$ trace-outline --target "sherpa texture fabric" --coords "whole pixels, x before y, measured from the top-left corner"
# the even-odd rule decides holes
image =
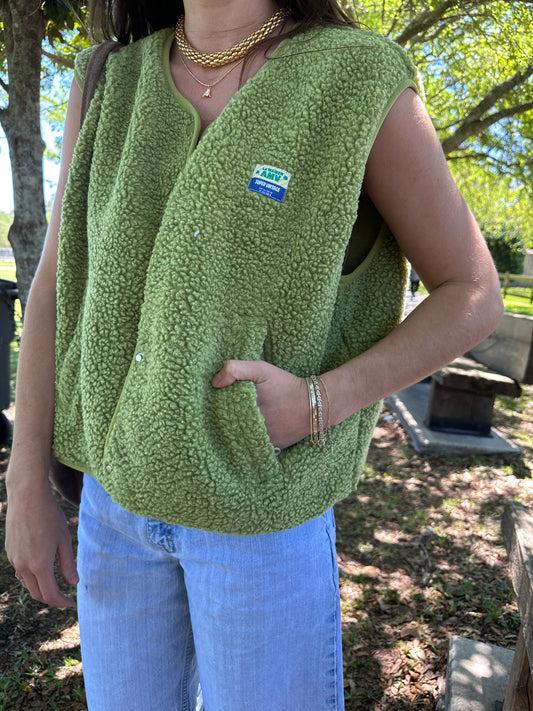
[[[363,262],[352,273],[341,276],[343,257],[356,220],[366,159],[380,126],[392,103],[406,87],[417,88],[417,71],[399,46],[366,30],[319,27],[281,43],[260,71],[244,85],[198,142],[200,118],[174,87],[169,68],[172,29],[158,32],[110,56],[80,134],[63,203],[58,270],[56,408],[54,450],[59,460],[97,478],[117,503],[132,512],[191,527],[235,534],[255,534],[292,528],[320,514],[356,487],[380,406],[379,402],[330,429],[325,448],[315,446],[307,438],[277,455],[269,440],[252,383],[240,382],[220,391],[209,384],[225,359],[264,359],[299,376],[328,371],[371,347],[396,325],[401,315],[406,276],[405,261],[384,225]],[[283,202],[248,188],[257,164],[291,174]],[[91,49],[78,56],[75,76],[81,85]]]

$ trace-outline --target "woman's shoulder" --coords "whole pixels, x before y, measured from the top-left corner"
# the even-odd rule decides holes
[[[338,71],[352,73],[361,70],[370,76],[377,76],[390,73],[413,76],[417,75],[413,62],[406,51],[391,39],[369,29],[361,27],[325,25],[318,25],[292,38],[281,55],[299,55],[307,58],[308,63],[317,68],[321,65],[337,67]]]
[[[154,53],[158,54],[161,46],[167,39],[169,34],[172,30],[170,27],[157,31],[149,35],[129,44],[121,46],[118,50],[109,56],[108,63],[115,62],[118,64],[126,63],[132,70],[135,62],[142,63],[146,57]],[[80,51],[75,58],[74,69],[74,76],[80,88],[83,88],[84,79],[91,57],[101,44],[96,44]]]
[[[362,27],[331,25],[317,25],[295,37],[300,39],[300,41],[313,43],[321,47],[327,47],[333,49],[369,47],[403,53],[406,53],[400,46],[391,39],[368,28]]]

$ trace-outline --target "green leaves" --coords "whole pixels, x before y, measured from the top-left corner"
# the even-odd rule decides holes
[[[420,69],[425,86],[427,106],[455,177],[480,221],[495,227],[503,221],[516,226],[525,242],[533,244],[533,157],[533,4],[527,0],[434,0],[428,4],[415,0],[362,0],[357,9],[358,19],[365,25],[394,39],[405,47]]]
[[[62,31],[74,32],[75,30],[86,36],[86,14],[84,9],[79,3],[68,0],[46,0],[42,5],[42,10],[48,20],[46,31],[47,38],[52,44],[56,41],[63,41]]]
[[[519,1],[444,0],[427,5],[415,0],[404,2],[364,0],[358,15],[371,28],[388,35],[407,48],[422,72],[427,96],[427,104],[447,155],[475,152],[480,160],[491,156],[499,161],[499,170],[520,180],[526,165],[524,158],[531,153],[533,101],[533,8],[530,3]],[[508,119],[515,120],[520,131],[511,131]],[[515,160],[518,153],[523,159]]]

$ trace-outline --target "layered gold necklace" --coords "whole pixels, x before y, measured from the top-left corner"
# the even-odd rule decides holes
[[[175,37],[177,46],[181,54],[194,63],[204,67],[218,68],[242,59],[260,42],[264,39],[283,23],[288,13],[285,9],[279,9],[260,27],[249,36],[237,44],[223,51],[214,53],[204,53],[197,50],[189,43],[185,35],[184,26],[184,15],[178,19],[175,29]]]
[[[185,69],[192,78],[199,84],[205,88],[205,90],[201,97],[206,98],[211,98],[211,90],[217,85],[225,78],[237,67],[244,61],[244,58],[240,60],[227,70],[224,73],[224,74],[214,81],[210,83],[203,82],[190,70],[186,63],[182,53],[179,51],[179,56],[182,62]]]

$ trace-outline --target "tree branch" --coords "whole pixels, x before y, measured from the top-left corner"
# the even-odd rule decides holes
[[[455,127],[461,123],[461,119],[457,119],[457,120],[451,122],[445,125],[438,125],[434,121],[434,126],[435,130],[439,133],[443,133]]]
[[[41,50],[41,54],[57,64],[65,67],[69,69],[74,69],[74,62],[66,58],[47,51],[43,47]]]
[[[455,22],[458,25],[467,18],[471,20],[487,19],[487,13],[481,12],[474,12],[467,9],[463,11],[447,15],[441,24],[434,27],[430,26],[424,29],[424,34],[416,38],[416,43],[424,42],[425,43],[432,43],[449,27],[454,25]],[[478,28],[477,31],[487,37],[487,33],[482,28]],[[427,30],[433,30],[428,35]]]
[[[485,130],[495,123],[505,118],[508,118],[512,116],[517,116],[527,112],[533,110],[533,101],[520,104],[505,108],[487,117],[483,120],[478,122],[476,126],[480,127],[481,132]]]
[[[396,9],[393,17],[392,22],[387,30],[387,31],[383,33],[387,36],[391,36],[395,29],[400,19],[403,15],[405,8],[405,0],[400,0],[399,4]],[[381,19],[383,25],[385,16],[385,0],[382,0],[382,14]]]
[[[503,167],[509,170],[522,168],[519,162],[509,162],[494,156],[487,152],[479,151],[469,151],[467,152],[448,157],[448,161],[471,160],[479,161],[481,160],[485,160],[498,166]]]
[[[533,73],[533,64],[497,85],[477,104],[461,122],[456,131],[442,142],[443,152],[447,155],[458,148],[464,141],[470,137],[478,135],[495,123],[505,118],[525,113],[533,108],[533,101],[508,107],[482,118],[487,111],[495,106],[498,100],[502,98],[513,89],[525,83]]]
[[[403,46],[410,41],[438,23],[449,9],[456,5],[457,0],[444,0],[441,4],[432,11],[424,10],[412,19],[402,32],[394,38],[394,41],[400,45]]]
[[[9,93],[9,86],[0,76],[0,86],[8,95]]]
[[[497,101],[514,88],[523,84],[533,75],[533,65],[528,65],[524,70],[518,72],[494,87],[474,109],[469,114],[464,120],[469,122],[478,120],[484,113],[495,105]]]

